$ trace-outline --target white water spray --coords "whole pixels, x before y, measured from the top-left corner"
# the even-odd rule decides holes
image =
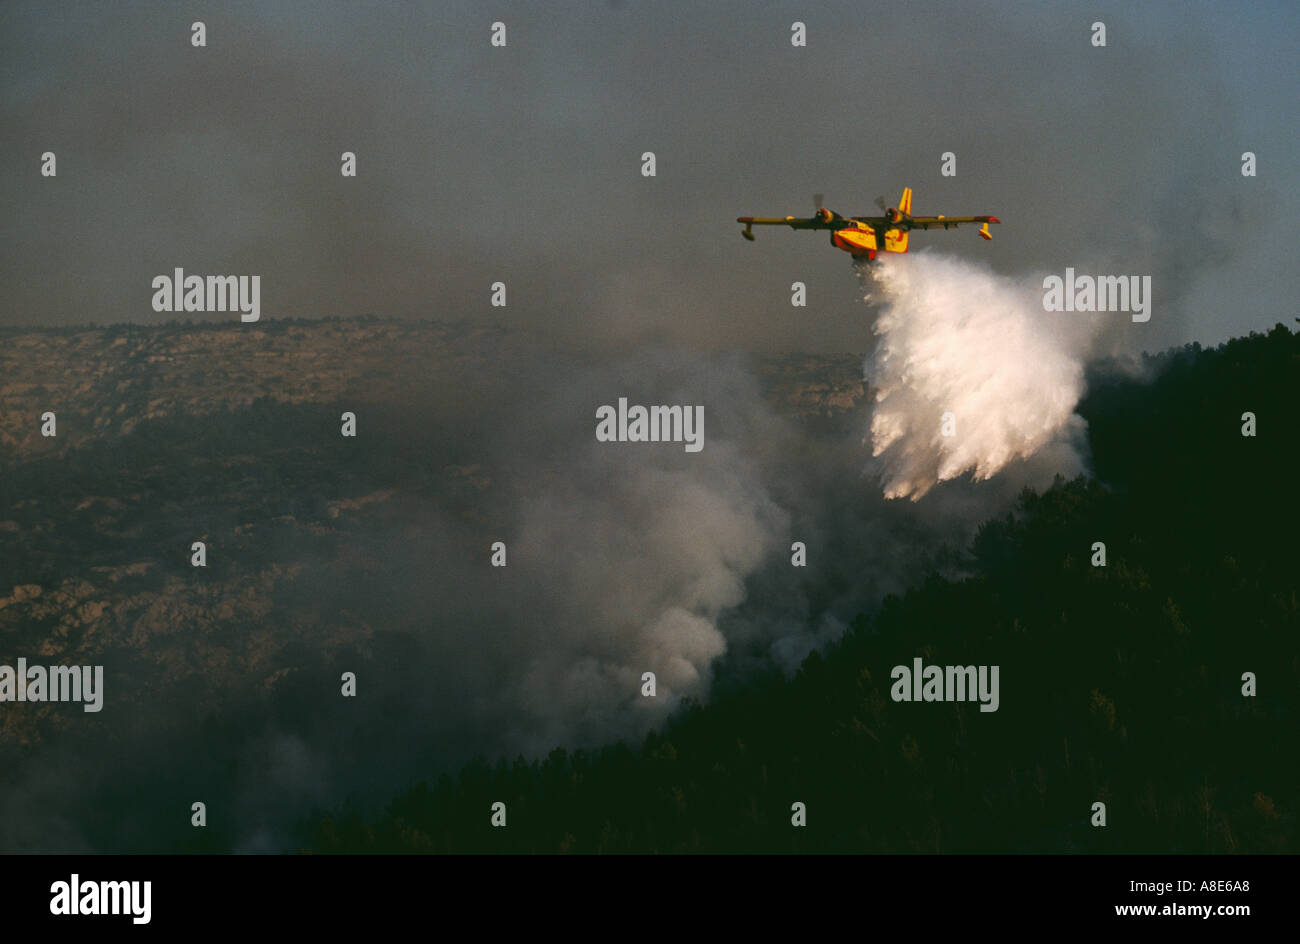
[[[958,259],[930,253],[888,256],[858,268],[867,303],[879,306],[871,326],[877,342],[864,367],[866,379],[875,392],[869,437],[886,497],[918,499],[937,484],[970,472],[975,480],[987,480],[1016,460],[1027,459],[1051,444],[1069,472],[1081,471],[1084,462],[1072,444],[1083,423],[1072,411],[1083,392],[1083,358],[1096,323],[1069,322],[1044,311],[1038,283],[1021,283]]]

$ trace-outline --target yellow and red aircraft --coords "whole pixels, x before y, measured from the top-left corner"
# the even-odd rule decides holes
[[[822,206],[822,194],[815,195],[816,214],[807,220],[790,216],[780,218],[738,217],[737,222],[746,224],[741,236],[753,242],[752,227],[756,225],[784,225],[794,229],[831,230],[831,245],[853,255],[871,260],[879,251],[903,253],[908,251],[909,234],[911,230],[947,229],[964,224],[982,224],[979,234],[984,240],[992,240],[987,225],[1001,221],[992,216],[948,217],[943,216],[923,217],[911,215],[912,190],[905,187],[898,208],[886,208],[881,197],[876,201],[885,215],[877,217],[844,217]]]

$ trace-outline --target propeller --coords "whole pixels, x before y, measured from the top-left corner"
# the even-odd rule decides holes
[[[882,212],[887,211],[887,207],[885,202],[883,196],[877,196],[875,199],[875,204]]]
[[[821,209],[824,202],[824,193],[814,193],[813,198],[816,209]]]

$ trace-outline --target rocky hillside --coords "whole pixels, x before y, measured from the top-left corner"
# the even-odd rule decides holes
[[[339,436],[339,414],[356,410],[371,431],[385,409],[462,422],[488,390],[528,396],[510,384],[537,359],[535,342],[522,335],[434,323],[363,319],[237,325],[185,324],[0,331],[0,663],[23,655],[59,664],[104,664],[141,681],[113,698],[184,704],[187,713],[211,712],[290,683],[307,650],[320,660],[367,645],[376,629],[373,613],[349,611],[346,601],[320,596],[320,581],[383,567],[384,547],[374,544],[411,531],[409,502],[435,493],[469,520],[485,515],[497,471],[447,449],[359,447]],[[780,412],[819,421],[844,421],[864,400],[859,357],[775,357],[756,364],[766,394]],[[0,754],[30,748],[67,724],[109,739],[117,735],[110,713],[85,717],[75,705],[35,705],[0,712]],[[201,571],[189,565],[193,541],[206,543],[209,563]],[[56,413],[56,437],[40,435],[45,411]]]

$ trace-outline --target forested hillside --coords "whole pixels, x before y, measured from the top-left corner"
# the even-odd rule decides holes
[[[934,576],[859,619],[839,643],[808,658],[794,678],[764,677],[703,707],[694,706],[640,745],[614,745],[592,753],[557,750],[541,762],[487,758],[400,794],[376,822],[338,809],[303,822],[300,847],[305,851],[514,852],[1294,852],[1300,788],[1300,614],[1297,591],[1297,408],[1300,404],[1300,337],[1280,327],[1208,350],[1193,346],[1148,360],[1142,380],[1099,369],[1080,408],[1089,425],[1094,475],[1023,494],[1014,515],[987,523],[968,549],[973,575],[957,582]],[[890,696],[890,669],[920,656],[927,664],[1000,665],[1000,710],[982,713],[977,703],[895,703]],[[508,827],[491,827],[491,805],[506,803]],[[790,824],[794,802],[806,803],[807,826]],[[1256,436],[1242,436],[1244,412],[1255,415]],[[1106,826],[1091,825],[1096,802],[1105,803]],[[1106,566],[1093,566],[1095,541],[1105,543]],[[1246,672],[1256,676],[1257,695],[1242,694]]]

